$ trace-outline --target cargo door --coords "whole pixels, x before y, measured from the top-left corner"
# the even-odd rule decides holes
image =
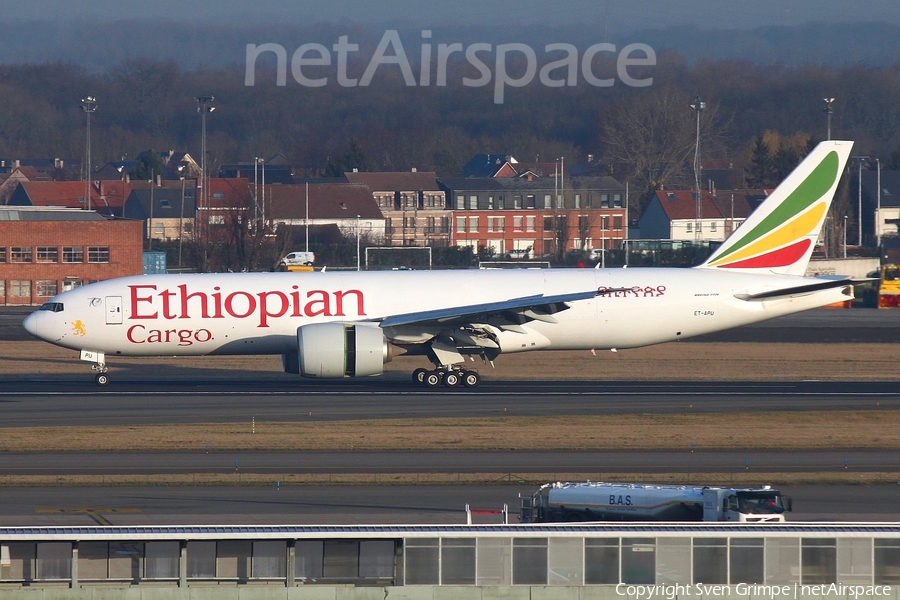
[[[105,298],[106,316],[106,324],[111,325],[123,324],[122,299],[120,296],[108,296]]]

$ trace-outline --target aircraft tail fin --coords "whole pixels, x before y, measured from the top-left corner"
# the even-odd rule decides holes
[[[836,190],[840,177],[849,158],[853,141],[826,141],[818,144],[809,154],[767,198],[699,268],[746,272],[804,275],[811,255]]]

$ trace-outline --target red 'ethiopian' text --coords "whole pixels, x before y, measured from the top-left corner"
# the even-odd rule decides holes
[[[340,290],[336,291],[314,290],[301,291],[296,284],[287,292],[275,290],[252,293],[245,291],[224,292],[217,285],[210,294],[203,291],[189,292],[186,284],[179,285],[176,289],[158,290],[156,285],[130,285],[130,319],[164,319],[168,320],[197,318],[210,319],[238,318],[258,320],[258,327],[269,327],[269,319],[282,317],[349,316],[365,316],[363,293],[359,290]]]

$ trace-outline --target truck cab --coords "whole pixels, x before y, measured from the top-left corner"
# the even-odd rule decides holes
[[[759,522],[785,522],[784,512],[792,510],[792,503],[790,498],[786,498],[779,492],[767,485],[761,488],[743,489],[707,487],[703,491],[703,521]]]

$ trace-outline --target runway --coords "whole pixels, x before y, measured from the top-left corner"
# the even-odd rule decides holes
[[[230,487],[6,487],[0,510],[1,524],[111,524],[122,525],[242,523],[464,523],[464,505],[498,510],[505,502],[515,513],[519,493],[531,494],[537,486],[511,485],[455,486],[275,486],[283,475],[372,475],[392,473],[503,474],[513,483],[520,476],[591,472],[600,478],[615,480],[619,474],[683,473],[686,481],[698,473],[885,473],[900,471],[900,452],[870,450],[782,452],[697,449],[671,452],[370,452],[251,452],[206,450],[199,439],[196,452],[156,452],[5,453],[0,461],[0,478],[24,475],[95,476],[180,474],[257,475],[264,485]],[[395,373],[376,379],[323,381],[272,377],[256,382],[252,373],[220,383],[205,383],[176,372],[162,379],[136,373],[98,389],[84,374],[0,376],[0,428],[32,427],[131,426],[178,423],[319,422],[370,419],[524,416],[557,416],[795,411],[879,411],[900,409],[900,393],[895,382],[809,381],[790,382],[486,381],[476,389],[428,390],[414,385],[405,374]],[[818,311],[717,335],[731,341],[776,339],[795,342],[896,341],[900,322],[891,312],[855,311]],[[779,488],[794,497],[796,510],[791,520],[899,520],[900,484],[893,486],[804,486]],[[16,324],[28,311],[0,311],[0,339],[17,338]],[[717,340],[711,335],[695,343]]]
[[[174,380],[158,381],[121,381],[100,389],[91,382],[72,377],[42,381],[0,381],[0,405],[2,413],[1,427],[99,425],[133,425],[216,422],[245,422],[253,418],[276,422],[449,417],[544,416],[635,414],[665,414],[691,412],[865,410],[894,410],[900,408],[900,389],[895,382],[631,382],[549,381],[514,382],[486,381],[476,389],[461,388],[428,390],[414,384],[406,377],[329,381],[291,379],[288,383],[267,381],[263,384],[247,380],[216,384]]]

